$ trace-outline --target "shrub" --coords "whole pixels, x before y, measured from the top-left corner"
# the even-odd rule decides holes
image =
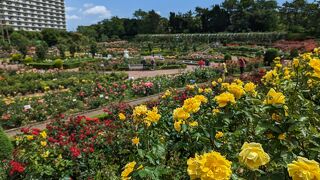
[[[25,63],[23,64],[28,64],[32,62],[33,62],[33,58],[31,57],[26,57],[23,62]]]
[[[299,56],[299,51],[296,49],[292,49],[290,52],[290,58],[294,58]]]
[[[264,56],[264,61],[265,65],[270,66],[273,60],[278,56],[279,56],[279,51],[277,49],[271,48],[267,50]]]
[[[54,62],[54,67],[58,68],[62,68],[63,66],[63,61],[60,59],[56,59]]]
[[[225,61],[233,59],[231,58],[233,57],[229,54],[225,54],[224,59]]]
[[[47,53],[48,49],[48,45],[46,43],[42,43],[36,46],[36,54],[38,59],[42,60],[46,58]]]
[[[0,154],[0,161],[10,158],[12,154],[13,148],[13,146],[10,140],[5,133],[1,127],[0,129],[0,145],[1,149]]]
[[[11,61],[19,61],[19,63],[22,59],[22,55],[20,54],[15,54],[11,55]]]

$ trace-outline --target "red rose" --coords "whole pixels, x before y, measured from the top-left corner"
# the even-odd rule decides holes
[[[11,160],[10,163],[11,168],[10,172],[10,176],[11,176],[16,172],[20,173],[24,172],[25,168],[22,164],[13,160]]]

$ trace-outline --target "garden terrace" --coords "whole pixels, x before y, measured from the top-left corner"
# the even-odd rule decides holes
[[[62,91],[57,93],[49,92],[40,97],[6,97],[1,99],[0,104],[2,108],[0,109],[1,119],[1,126],[7,129],[10,128],[18,127],[22,125],[26,125],[35,121],[42,121],[53,118],[61,114],[72,114],[83,111],[94,109],[105,106],[112,102],[117,102],[125,100],[132,99],[139,97],[143,97],[161,92],[170,87],[181,87],[190,82],[191,80],[195,82],[204,82],[217,76],[217,72],[211,69],[198,69],[194,71],[181,74],[166,76],[161,76],[150,78],[142,78],[134,80],[124,80],[118,79],[118,81],[105,79],[98,81],[88,81],[84,80],[78,79],[76,86],[68,88],[68,91]]]

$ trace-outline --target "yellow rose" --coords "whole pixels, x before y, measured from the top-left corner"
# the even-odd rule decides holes
[[[198,122],[196,121],[191,121],[193,122],[189,122],[189,124],[191,127],[195,127],[198,126]]]
[[[189,118],[190,116],[191,115],[182,108],[176,108],[173,113],[173,116],[174,120],[185,120]]]
[[[222,137],[223,137],[224,133],[223,135],[223,132],[219,131],[215,134],[215,138],[218,139]]]
[[[42,138],[46,139],[47,137],[47,133],[44,131],[43,130],[40,134]]]
[[[47,147],[47,142],[46,141],[42,141],[40,142],[41,146],[45,147],[46,145]]]
[[[197,95],[195,96],[194,97],[194,98],[202,103],[207,103],[208,101],[208,100],[205,96],[201,95]]]
[[[33,140],[34,138],[34,136],[32,135],[28,135],[25,137],[29,140]]]
[[[138,145],[139,143],[140,142],[138,137],[136,137],[131,140],[134,145]]]
[[[220,78],[216,81],[218,81],[218,83],[222,83],[223,82],[222,78]]]
[[[231,164],[233,164],[229,161],[223,156],[218,152],[213,151],[213,152],[202,154],[204,155],[198,156],[200,155],[195,155],[195,158],[189,158],[187,162],[188,167],[187,171],[191,179],[213,180],[226,180],[230,179],[232,173],[231,168]]]
[[[212,83],[211,83],[213,87],[217,86],[217,82],[216,81],[212,81]]]
[[[174,127],[176,131],[180,132],[181,130],[181,124],[183,124],[183,121],[179,120],[174,122]]]
[[[248,83],[246,83],[244,87],[244,90],[248,93],[254,93],[256,88],[256,85],[254,83],[250,82]]]
[[[268,93],[265,100],[264,99],[264,104],[277,105],[285,104],[285,97],[281,92],[277,92],[272,88],[271,88]]]
[[[233,94],[236,98],[236,99],[240,99],[245,93],[245,92],[242,87],[243,86],[238,85],[234,83],[232,83],[232,84],[228,86],[228,91]]]
[[[246,165],[249,169],[254,170],[258,169],[261,166],[267,164],[270,160],[270,158],[268,154],[264,152],[264,151],[261,144],[259,143],[249,143],[245,142],[242,147],[241,150],[242,150],[239,155],[239,160],[241,163]]]
[[[189,98],[185,100],[182,108],[187,112],[191,113],[195,113],[199,111],[200,109],[201,101],[197,100],[199,99],[193,98]]]
[[[290,178],[291,176],[293,180],[319,180],[320,178],[320,170],[319,163],[313,160],[309,160],[306,158],[302,157],[298,157],[298,161],[294,161],[290,164],[288,164],[288,171]]]
[[[123,121],[127,118],[126,117],[123,113],[119,113],[119,115],[118,116],[121,121]]]
[[[219,113],[220,111],[220,110],[216,108],[212,110],[213,115],[215,115]]]
[[[236,103],[234,95],[228,92],[224,92],[226,93],[223,93],[219,95],[214,98],[217,102],[219,106],[220,107],[224,107],[229,103]]]
[[[280,140],[285,140],[286,136],[286,135],[287,134],[283,133],[279,135],[278,138]]]
[[[133,162],[127,163],[124,168],[124,169],[121,174],[121,178],[124,179],[128,179],[130,178],[126,178],[131,174],[129,173],[132,173],[136,164],[136,163],[134,160]]]
[[[150,111],[151,110],[147,111],[146,116],[144,120],[144,122],[148,125],[146,126],[150,126],[152,124],[150,123],[155,123],[159,121],[161,117],[160,113],[159,115],[158,112],[158,108],[156,107],[152,107],[154,108]]]

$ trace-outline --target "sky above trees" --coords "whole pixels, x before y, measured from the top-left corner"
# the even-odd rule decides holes
[[[168,17],[170,12],[182,12],[184,13],[190,10],[194,10],[196,6],[203,7],[209,7],[215,4],[221,4],[222,0],[65,0],[66,4],[66,8],[67,26],[68,30],[75,31],[78,25],[88,25],[96,23],[104,19],[109,18],[112,16],[127,17],[131,17],[135,10],[141,9],[147,11],[148,11],[153,9],[162,16]],[[283,0],[277,2],[281,3],[284,1]]]

